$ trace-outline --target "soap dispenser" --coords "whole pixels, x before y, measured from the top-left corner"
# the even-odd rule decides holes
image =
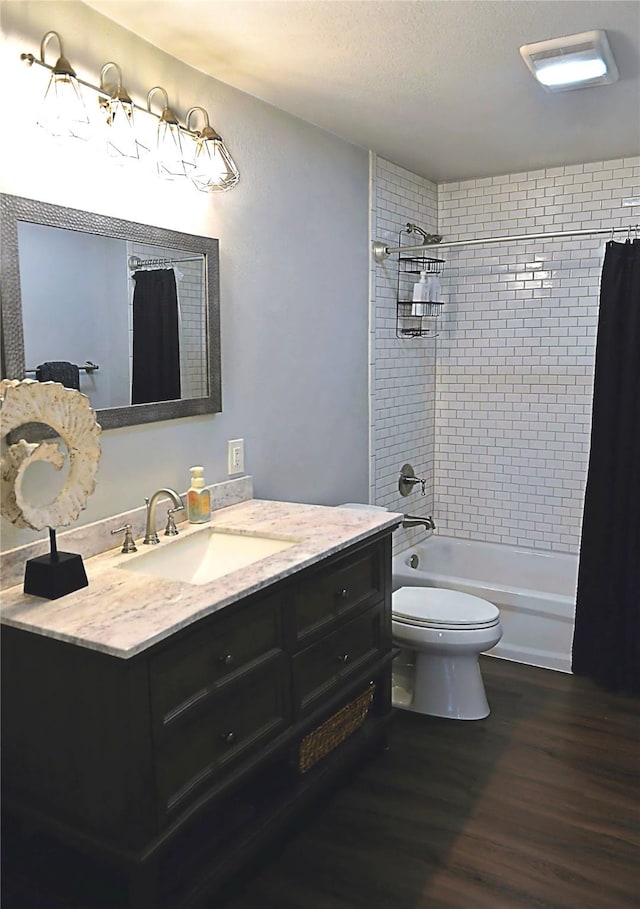
[[[429,299],[429,288],[427,271],[425,270],[420,272],[420,280],[413,285],[413,303],[411,311],[412,316],[423,316],[427,310],[424,305]]]
[[[191,480],[191,485],[188,491],[187,498],[187,503],[188,519],[190,523],[204,523],[209,521],[211,513],[210,496],[210,491],[205,488],[204,469],[202,466],[195,466],[189,469],[192,475]]]

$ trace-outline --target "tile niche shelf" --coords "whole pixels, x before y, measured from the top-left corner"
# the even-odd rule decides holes
[[[442,309],[442,302],[413,302],[413,288],[415,283],[419,281],[421,273],[441,275],[445,264],[444,260],[423,255],[411,255],[399,253],[398,261],[397,303],[396,312],[396,337],[401,338],[432,337],[437,336],[438,319]]]

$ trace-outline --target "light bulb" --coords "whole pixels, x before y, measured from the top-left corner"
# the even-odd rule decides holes
[[[600,78],[606,74],[607,70],[605,62],[601,59],[579,55],[576,55],[560,60],[538,67],[538,78],[541,83],[547,86],[557,86],[585,82]]]

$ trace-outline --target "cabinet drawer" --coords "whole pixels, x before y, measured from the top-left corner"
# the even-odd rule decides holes
[[[224,611],[211,619],[209,624],[159,654],[151,660],[150,671],[152,716],[155,733],[170,728],[173,723],[185,717],[214,693],[217,687],[250,670],[255,664],[282,651],[282,636],[281,595],[272,595],[225,615]]]
[[[291,719],[288,664],[285,655],[278,655],[262,666],[225,688],[223,693],[212,701],[207,710],[177,729],[157,751],[156,776],[159,815],[160,819],[183,809],[230,766],[242,759],[247,759],[255,750],[275,737],[290,725]]]
[[[346,623],[337,630],[316,643],[304,649],[293,658],[293,683],[294,711],[299,715],[308,712],[319,704],[346,680],[381,654],[384,638],[382,631],[383,610],[381,605]]]
[[[371,545],[348,557],[337,561],[329,569],[325,568],[302,583],[296,591],[294,597],[295,623],[298,642],[305,642],[326,632],[341,619],[370,606],[383,595],[383,550],[381,544]]]

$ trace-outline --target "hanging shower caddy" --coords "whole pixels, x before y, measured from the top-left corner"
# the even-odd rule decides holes
[[[413,300],[413,289],[422,272],[429,274],[441,275],[445,264],[444,260],[413,251],[404,255],[401,250],[402,234],[417,231],[426,236],[422,230],[415,225],[409,224],[398,233],[398,246],[400,250],[398,256],[397,298],[396,309],[396,334],[397,338],[420,337],[433,337],[437,336],[438,320],[443,307],[442,300],[416,303]]]

